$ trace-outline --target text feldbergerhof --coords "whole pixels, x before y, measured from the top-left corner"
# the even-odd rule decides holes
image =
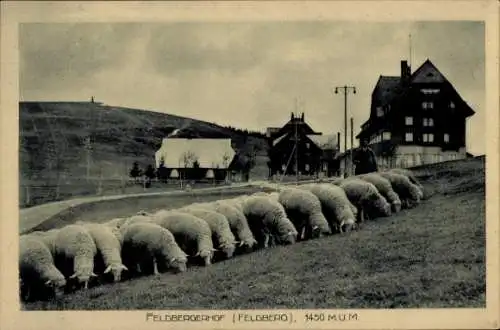
[[[159,322],[218,322],[224,319],[225,315],[221,314],[215,314],[211,315],[205,314],[162,314],[158,313],[148,312],[146,315],[146,321]]]

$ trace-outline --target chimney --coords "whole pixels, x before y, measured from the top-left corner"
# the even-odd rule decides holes
[[[294,120],[294,114],[292,111],[291,116],[291,120]]]
[[[301,121],[304,122],[304,114],[302,111],[301,117]]]
[[[409,75],[410,69],[406,60],[402,60],[404,61],[401,61],[401,80],[405,82],[407,81],[410,75],[410,73]]]

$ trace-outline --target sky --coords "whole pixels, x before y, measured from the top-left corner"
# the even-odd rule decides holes
[[[344,95],[332,93],[336,86],[356,86],[357,94],[348,94],[348,117],[354,118],[354,136],[359,132],[361,124],[368,119],[372,91],[380,75],[400,75],[400,60],[410,60],[410,33],[411,37],[411,66],[413,73],[428,57],[477,113],[467,120],[467,150],[475,154],[484,154],[486,150],[485,133],[485,64],[484,24],[479,22],[452,21],[386,23],[342,21],[320,21],[239,23],[72,23],[21,23],[19,35],[20,65],[20,101],[87,101],[93,95],[97,101],[114,106],[122,106],[162,112],[263,132],[268,127],[285,125],[292,111],[305,112],[305,120],[314,130],[327,134],[344,133]]]

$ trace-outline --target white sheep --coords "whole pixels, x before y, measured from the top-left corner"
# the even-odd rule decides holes
[[[358,210],[358,222],[363,222],[366,215],[368,218],[375,218],[379,216],[391,216],[391,206],[383,196],[382,196],[374,185],[368,182],[355,177],[350,177],[343,180],[339,185],[346,193],[347,197]]]
[[[99,260],[103,263],[104,268],[103,274],[107,274],[111,272],[114,281],[117,282],[121,280],[121,275],[123,270],[128,270],[127,267],[122,264],[121,253],[121,242],[112,228],[103,224],[93,223],[77,223],[85,227],[94,240],[98,251]]]
[[[295,227],[288,217],[282,205],[275,201],[263,196],[252,196],[247,198],[243,204],[243,212],[248,222],[248,224],[252,232],[258,243],[265,248],[269,247],[270,239],[276,240],[278,244],[292,244],[296,242],[298,233]]]
[[[51,294],[58,294],[62,288],[66,285],[66,281],[64,275],[56,268],[52,254],[48,247],[42,241],[38,236],[29,234],[20,236],[19,241],[19,270],[21,287],[20,290],[28,301],[38,289],[49,290]]]
[[[229,203],[240,210],[241,211],[243,211],[243,205],[242,207],[244,200],[250,196],[250,195],[245,194],[240,196],[228,199],[224,199],[225,202]]]
[[[213,246],[212,233],[210,228],[206,221],[190,214],[173,211],[160,211],[152,215],[152,221],[169,230],[174,236],[180,247],[187,253],[195,257],[199,256],[203,259],[206,266],[210,265],[215,250]]]
[[[93,272],[94,266],[94,259],[97,253],[97,247],[92,237],[86,228],[80,225],[67,225],[57,231],[55,239],[55,263],[65,276],[69,276],[69,279],[75,279],[84,284],[84,288],[87,289],[90,278],[98,276]]]
[[[332,234],[332,232],[326,219],[322,212],[321,202],[319,200],[314,194],[309,191],[288,187],[283,189],[279,192],[278,199],[279,202],[284,208],[288,217],[292,222],[299,233],[302,240],[320,236]]]
[[[355,228],[356,217],[357,213],[356,209],[349,200],[345,192],[341,187],[325,183],[320,184],[316,184],[311,184],[299,185],[298,188],[307,190],[313,193],[320,201],[322,209],[322,212],[330,225],[332,232],[334,231],[342,233]]]
[[[189,206],[178,209],[178,211],[189,213],[206,221],[211,229],[212,235],[212,242],[216,245],[216,249],[222,250],[226,258],[231,258],[235,251],[236,239],[230,228],[228,220],[225,216],[220,213],[206,209],[203,205],[191,205]]]
[[[417,186],[420,190],[420,199],[424,199],[424,188],[420,182],[418,180],[412,170],[400,168],[394,168],[389,170],[389,172],[391,172],[401,174],[407,176],[411,183],[412,183]]]
[[[392,207],[392,211],[397,212],[401,211],[401,201],[397,193],[393,189],[390,181],[385,178],[378,173],[377,172],[367,173],[368,174],[357,175],[356,177],[373,184],[384,198],[390,203]]]
[[[152,271],[155,275],[159,274],[158,269],[162,270],[170,267],[176,272],[182,272],[186,271],[187,255],[178,245],[173,234],[168,230],[157,224],[150,222],[139,222],[127,224],[120,228],[123,237],[122,258],[132,271],[145,272],[148,267],[152,266]]]
[[[410,181],[408,177],[402,174],[397,173],[393,172],[378,172],[381,176],[389,180],[393,189],[398,195],[402,203],[402,206],[406,208],[411,208],[419,204],[421,200],[422,192],[417,186]]]
[[[244,246],[248,248],[252,248],[257,242],[249,226],[246,218],[244,214],[241,210],[225,200],[221,200],[210,203],[207,203],[202,206],[210,210],[213,210],[223,215],[227,218],[230,228],[238,242],[240,247]]]

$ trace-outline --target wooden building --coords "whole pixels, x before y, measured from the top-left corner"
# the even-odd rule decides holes
[[[462,98],[452,85],[428,58],[413,74],[406,61],[401,61],[401,76],[380,76],[372,94],[370,114],[368,119],[361,127],[361,132],[355,137],[359,139],[366,139],[378,157],[378,163],[382,168],[407,167],[450,160],[466,158],[466,120],[475,113],[471,108]]]
[[[294,175],[297,173],[304,175],[312,175],[331,176],[338,171],[338,163],[336,156],[339,150],[338,135],[323,135],[322,133],[316,132],[304,121],[304,112],[300,116],[296,116],[292,113],[289,121],[282,128],[271,128],[267,130],[269,134],[269,176],[278,175]]]

